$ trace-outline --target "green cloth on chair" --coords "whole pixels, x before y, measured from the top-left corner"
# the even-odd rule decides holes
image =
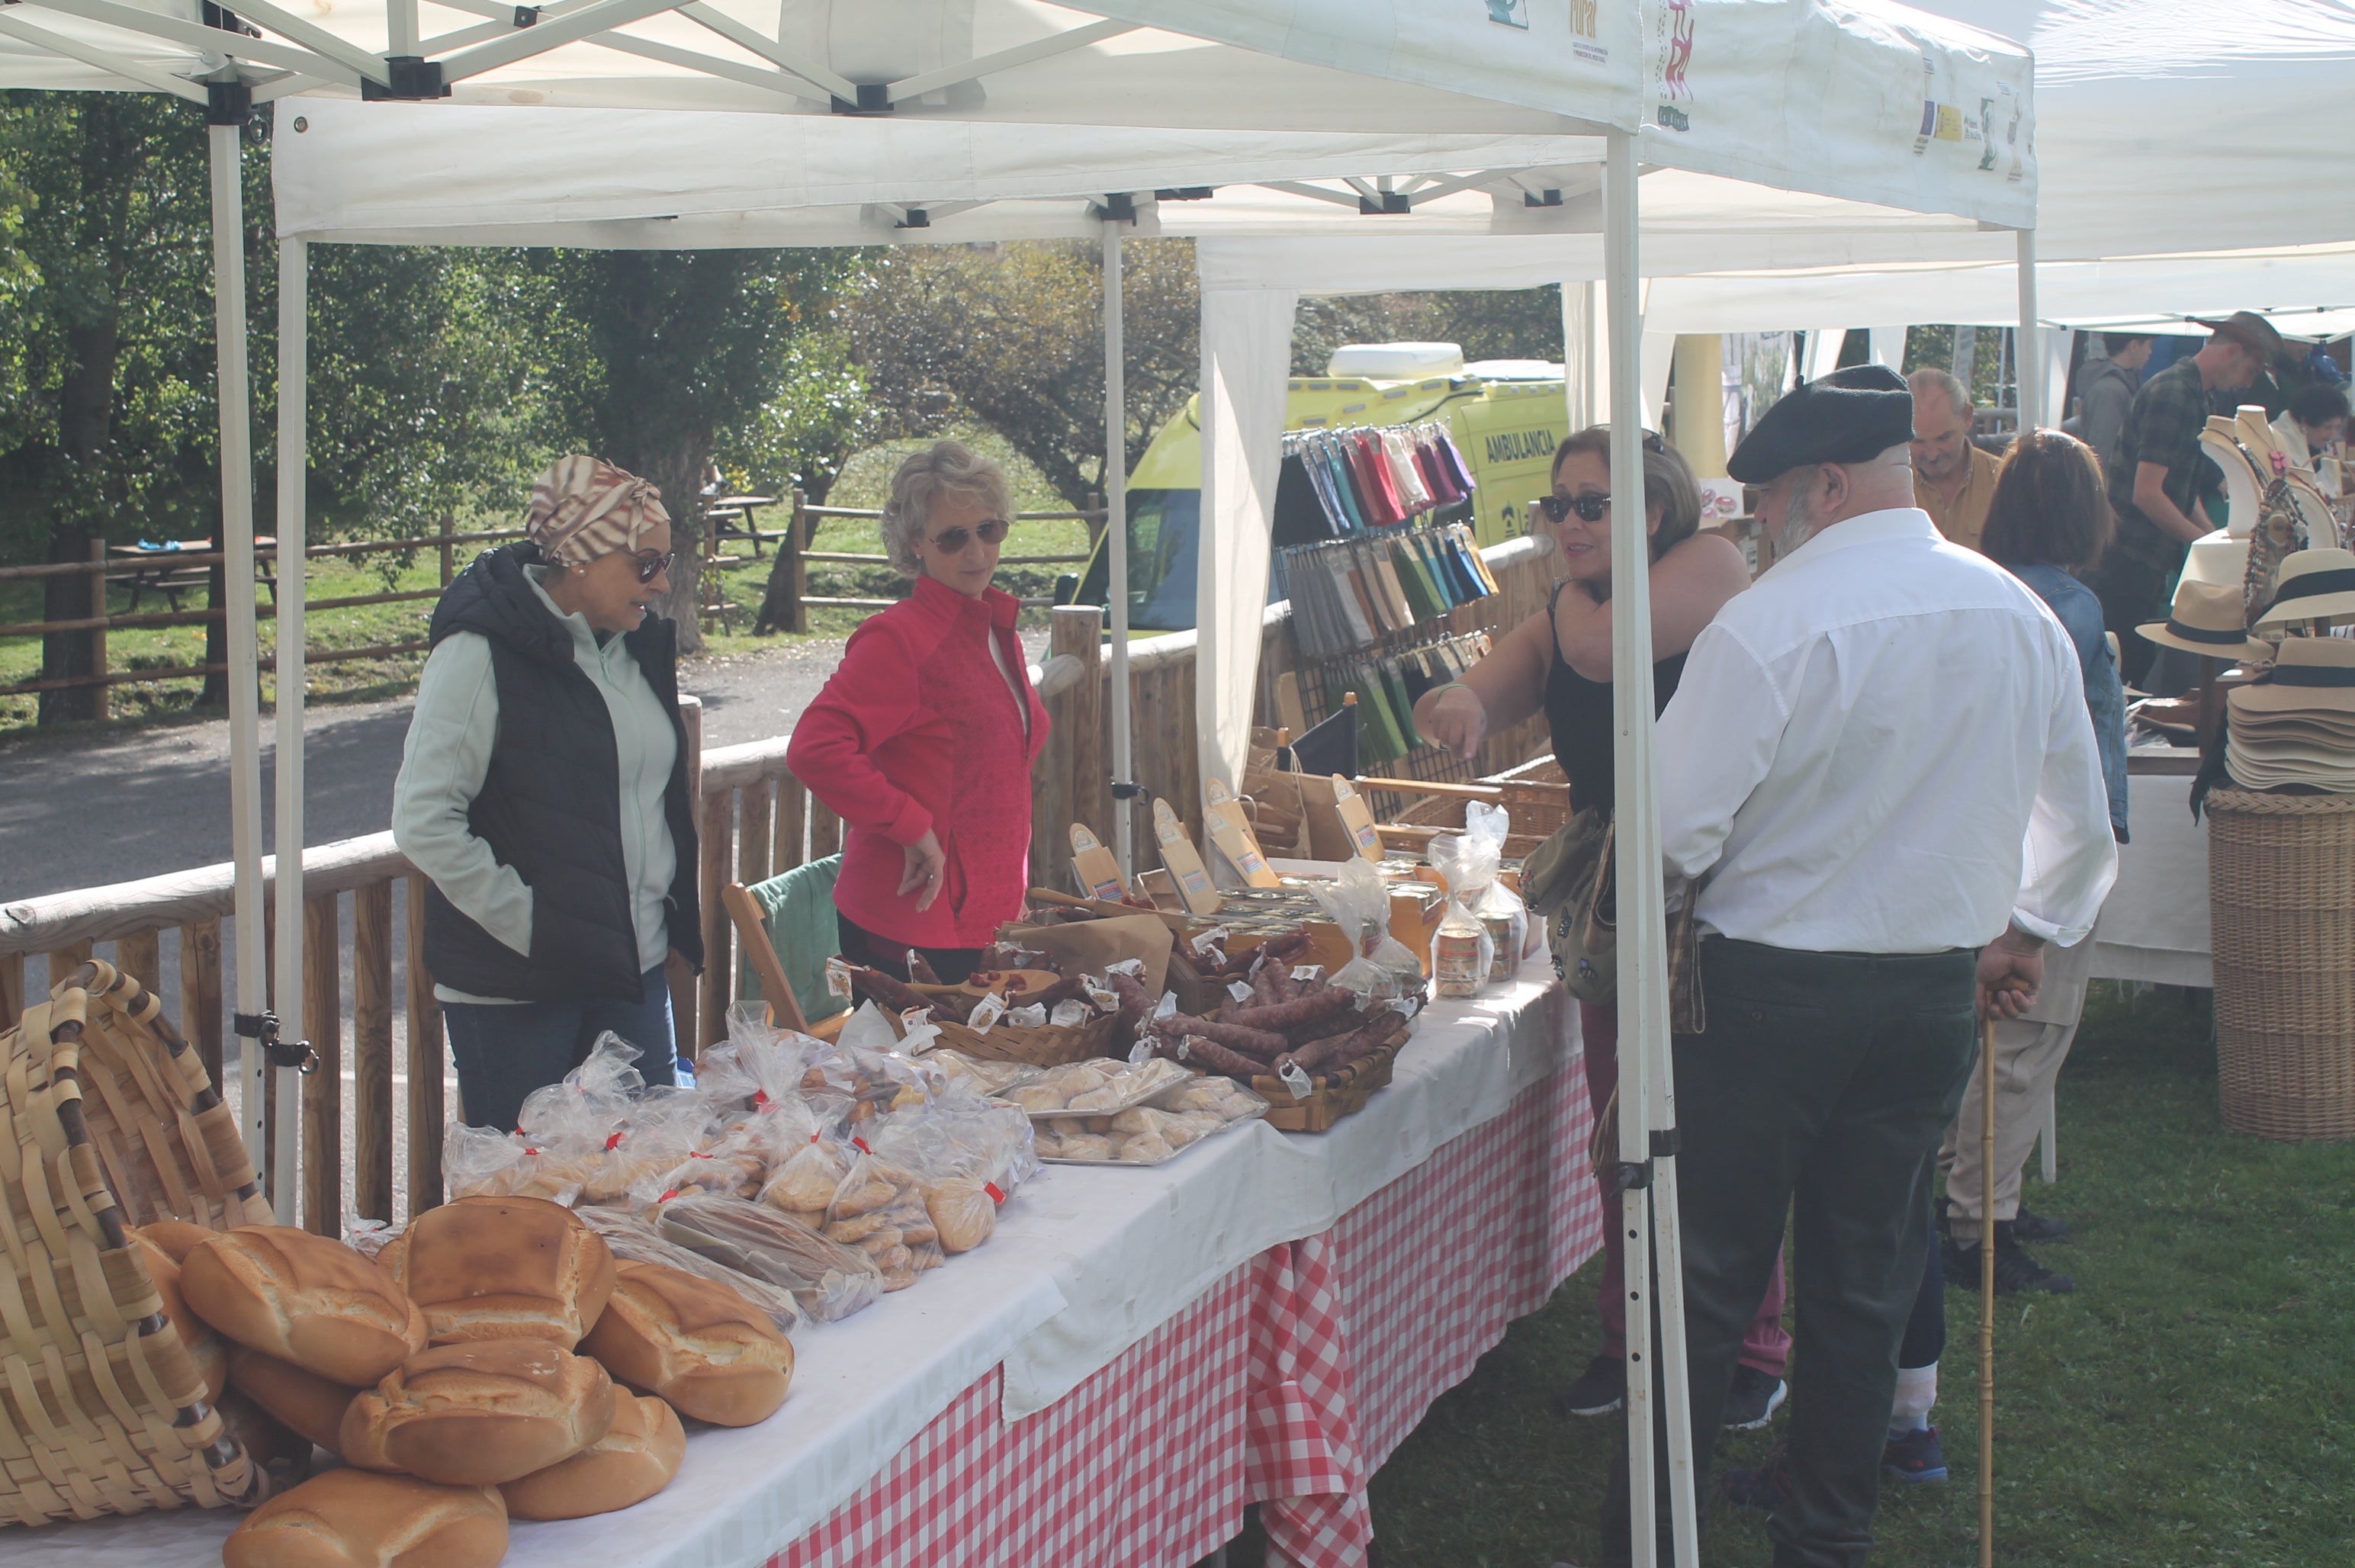
[[[828,993],[825,984],[825,963],[839,952],[839,931],[832,896],[842,861],[838,853],[794,869],[747,889],[762,908],[770,941],[807,1022],[814,1024],[847,1009],[849,1002]],[[748,963],[740,979],[739,995],[742,1000],[760,997],[758,976]]]

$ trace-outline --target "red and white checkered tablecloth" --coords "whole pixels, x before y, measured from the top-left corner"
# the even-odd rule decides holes
[[[1365,1483],[1442,1392],[1463,1379],[1514,1317],[1534,1311],[1602,1243],[1603,1211],[1584,1164],[1591,1116],[1580,1059],[1523,1091],[1503,1115],[1458,1137],[1318,1235],[1273,1248],[1231,1273],[1180,1313],[1048,1410],[1009,1425],[1000,1418],[1000,1371],[977,1381],[823,1524],[772,1559],[770,1568],[1029,1568],[1040,1563],[1087,1562],[1094,1568],[1167,1568],[1204,1558],[1240,1531],[1243,1505],[1257,1500],[1273,1546],[1303,1568],[1359,1568],[1372,1535]]]

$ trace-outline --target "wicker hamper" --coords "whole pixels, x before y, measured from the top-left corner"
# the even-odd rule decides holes
[[[270,1220],[236,1129],[193,1050],[162,1019],[157,1000],[107,964],[84,963],[0,1038],[0,1520],[28,1524],[178,1507],[251,1504],[263,1488],[260,1474],[206,1400],[204,1383],[126,1233],[126,1227],[173,1217],[216,1228]]]
[[[2214,991],[2222,1119],[2234,1130],[2284,1141],[2355,1138],[2355,795],[2274,795],[2219,788],[2207,795]]]

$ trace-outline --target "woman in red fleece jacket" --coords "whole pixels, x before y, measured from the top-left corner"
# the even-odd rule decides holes
[[[789,767],[845,824],[845,849],[835,894],[843,957],[905,978],[909,948],[919,950],[943,982],[963,981],[998,927],[1023,910],[1031,818],[1030,764],[1045,742],[1049,720],[1027,677],[1027,661],[1015,632],[1019,601],[991,585],[1012,507],[1004,472],[955,441],[942,441],[901,463],[881,523],[887,554],[915,583],[910,599],[867,620],[849,639],[842,663],[797,723],[788,748]]]

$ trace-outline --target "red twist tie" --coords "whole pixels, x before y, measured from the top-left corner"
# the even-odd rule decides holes
[[[617,1148],[623,1140],[624,1135],[623,1131],[616,1131],[609,1136],[603,1147],[608,1151]]]
[[[660,1202],[667,1202],[678,1197],[678,1191],[676,1188],[666,1191],[657,1201]]]
[[[996,1205],[1002,1205],[1007,1200],[1007,1194],[998,1188],[995,1182],[985,1184],[985,1190]]]
[[[873,1152],[862,1136],[855,1136],[852,1140],[853,1146],[862,1152],[871,1156]]]
[[[753,1097],[753,1107],[757,1110],[765,1110],[771,1104],[771,1097],[765,1090],[759,1090]]]

